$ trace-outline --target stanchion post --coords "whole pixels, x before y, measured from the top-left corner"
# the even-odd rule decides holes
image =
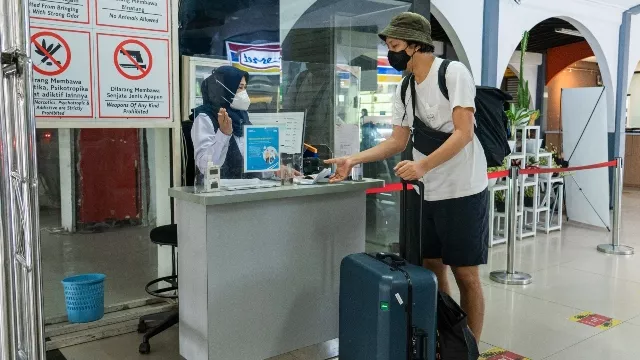
[[[614,172],[614,198],[613,221],[612,240],[610,244],[604,244],[598,245],[597,250],[600,252],[613,255],[630,255],[634,254],[634,248],[628,246],[620,245],[621,220],[622,212],[623,180],[623,162],[622,158],[616,158],[616,166]]]
[[[532,281],[532,277],[528,274],[515,271],[514,267],[517,230],[518,194],[518,183],[519,167],[512,165],[510,171],[508,182],[506,209],[508,214],[507,219],[507,267],[506,271],[497,271],[491,272],[490,277],[492,281],[508,285],[529,285]]]

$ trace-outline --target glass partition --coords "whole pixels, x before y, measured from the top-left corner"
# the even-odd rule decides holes
[[[261,0],[204,2],[197,0],[182,0],[180,10],[180,55],[189,57],[191,65],[182,62],[182,83],[183,119],[187,119],[192,109],[199,104],[197,79],[203,79],[215,65],[230,64],[250,74],[247,90],[251,98],[250,119],[261,113],[301,112],[305,114],[303,142],[318,152],[305,151],[302,169],[304,173],[317,172],[323,167],[321,160],[336,156],[348,155],[374,146],[390,136],[392,129],[391,120],[392,96],[403,75],[390,67],[386,58],[387,50],[377,35],[389,22],[393,16],[410,8],[411,1],[379,0]],[[398,194],[393,193],[367,196],[367,242],[371,249],[389,250],[398,240]],[[397,182],[393,169],[400,159],[399,155],[391,159],[364,165],[364,177],[382,179],[388,183]],[[198,75],[188,74],[189,82],[185,84],[185,70]]]

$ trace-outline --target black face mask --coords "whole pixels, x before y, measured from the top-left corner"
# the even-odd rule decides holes
[[[398,52],[396,52],[389,50],[388,55],[388,59],[391,66],[398,71],[404,71],[407,69],[408,63],[411,60],[411,56],[407,55],[406,49]]]

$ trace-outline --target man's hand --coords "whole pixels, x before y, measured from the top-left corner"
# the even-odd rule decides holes
[[[429,170],[422,162],[418,161],[403,161],[398,163],[394,169],[396,175],[404,180],[409,181],[417,180],[422,178]]]
[[[352,168],[356,165],[349,157],[343,157],[339,158],[331,159],[325,161],[326,164],[337,165],[336,173],[332,175],[330,179],[330,183],[335,183],[343,181],[349,177],[351,173]]]
[[[229,116],[225,108],[220,108],[218,115],[218,122],[220,131],[224,134],[228,136],[229,136],[233,133],[232,121]]]

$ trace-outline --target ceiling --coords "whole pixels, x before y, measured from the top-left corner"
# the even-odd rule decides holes
[[[564,29],[577,31],[576,28],[566,21],[558,18],[550,18],[538,24],[532,29],[530,31],[530,35],[528,47],[528,52],[544,53],[548,49],[555,47],[581,42],[585,40],[583,37],[579,36],[569,35],[556,32],[556,29]],[[521,48],[518,45],[518,50]]]

